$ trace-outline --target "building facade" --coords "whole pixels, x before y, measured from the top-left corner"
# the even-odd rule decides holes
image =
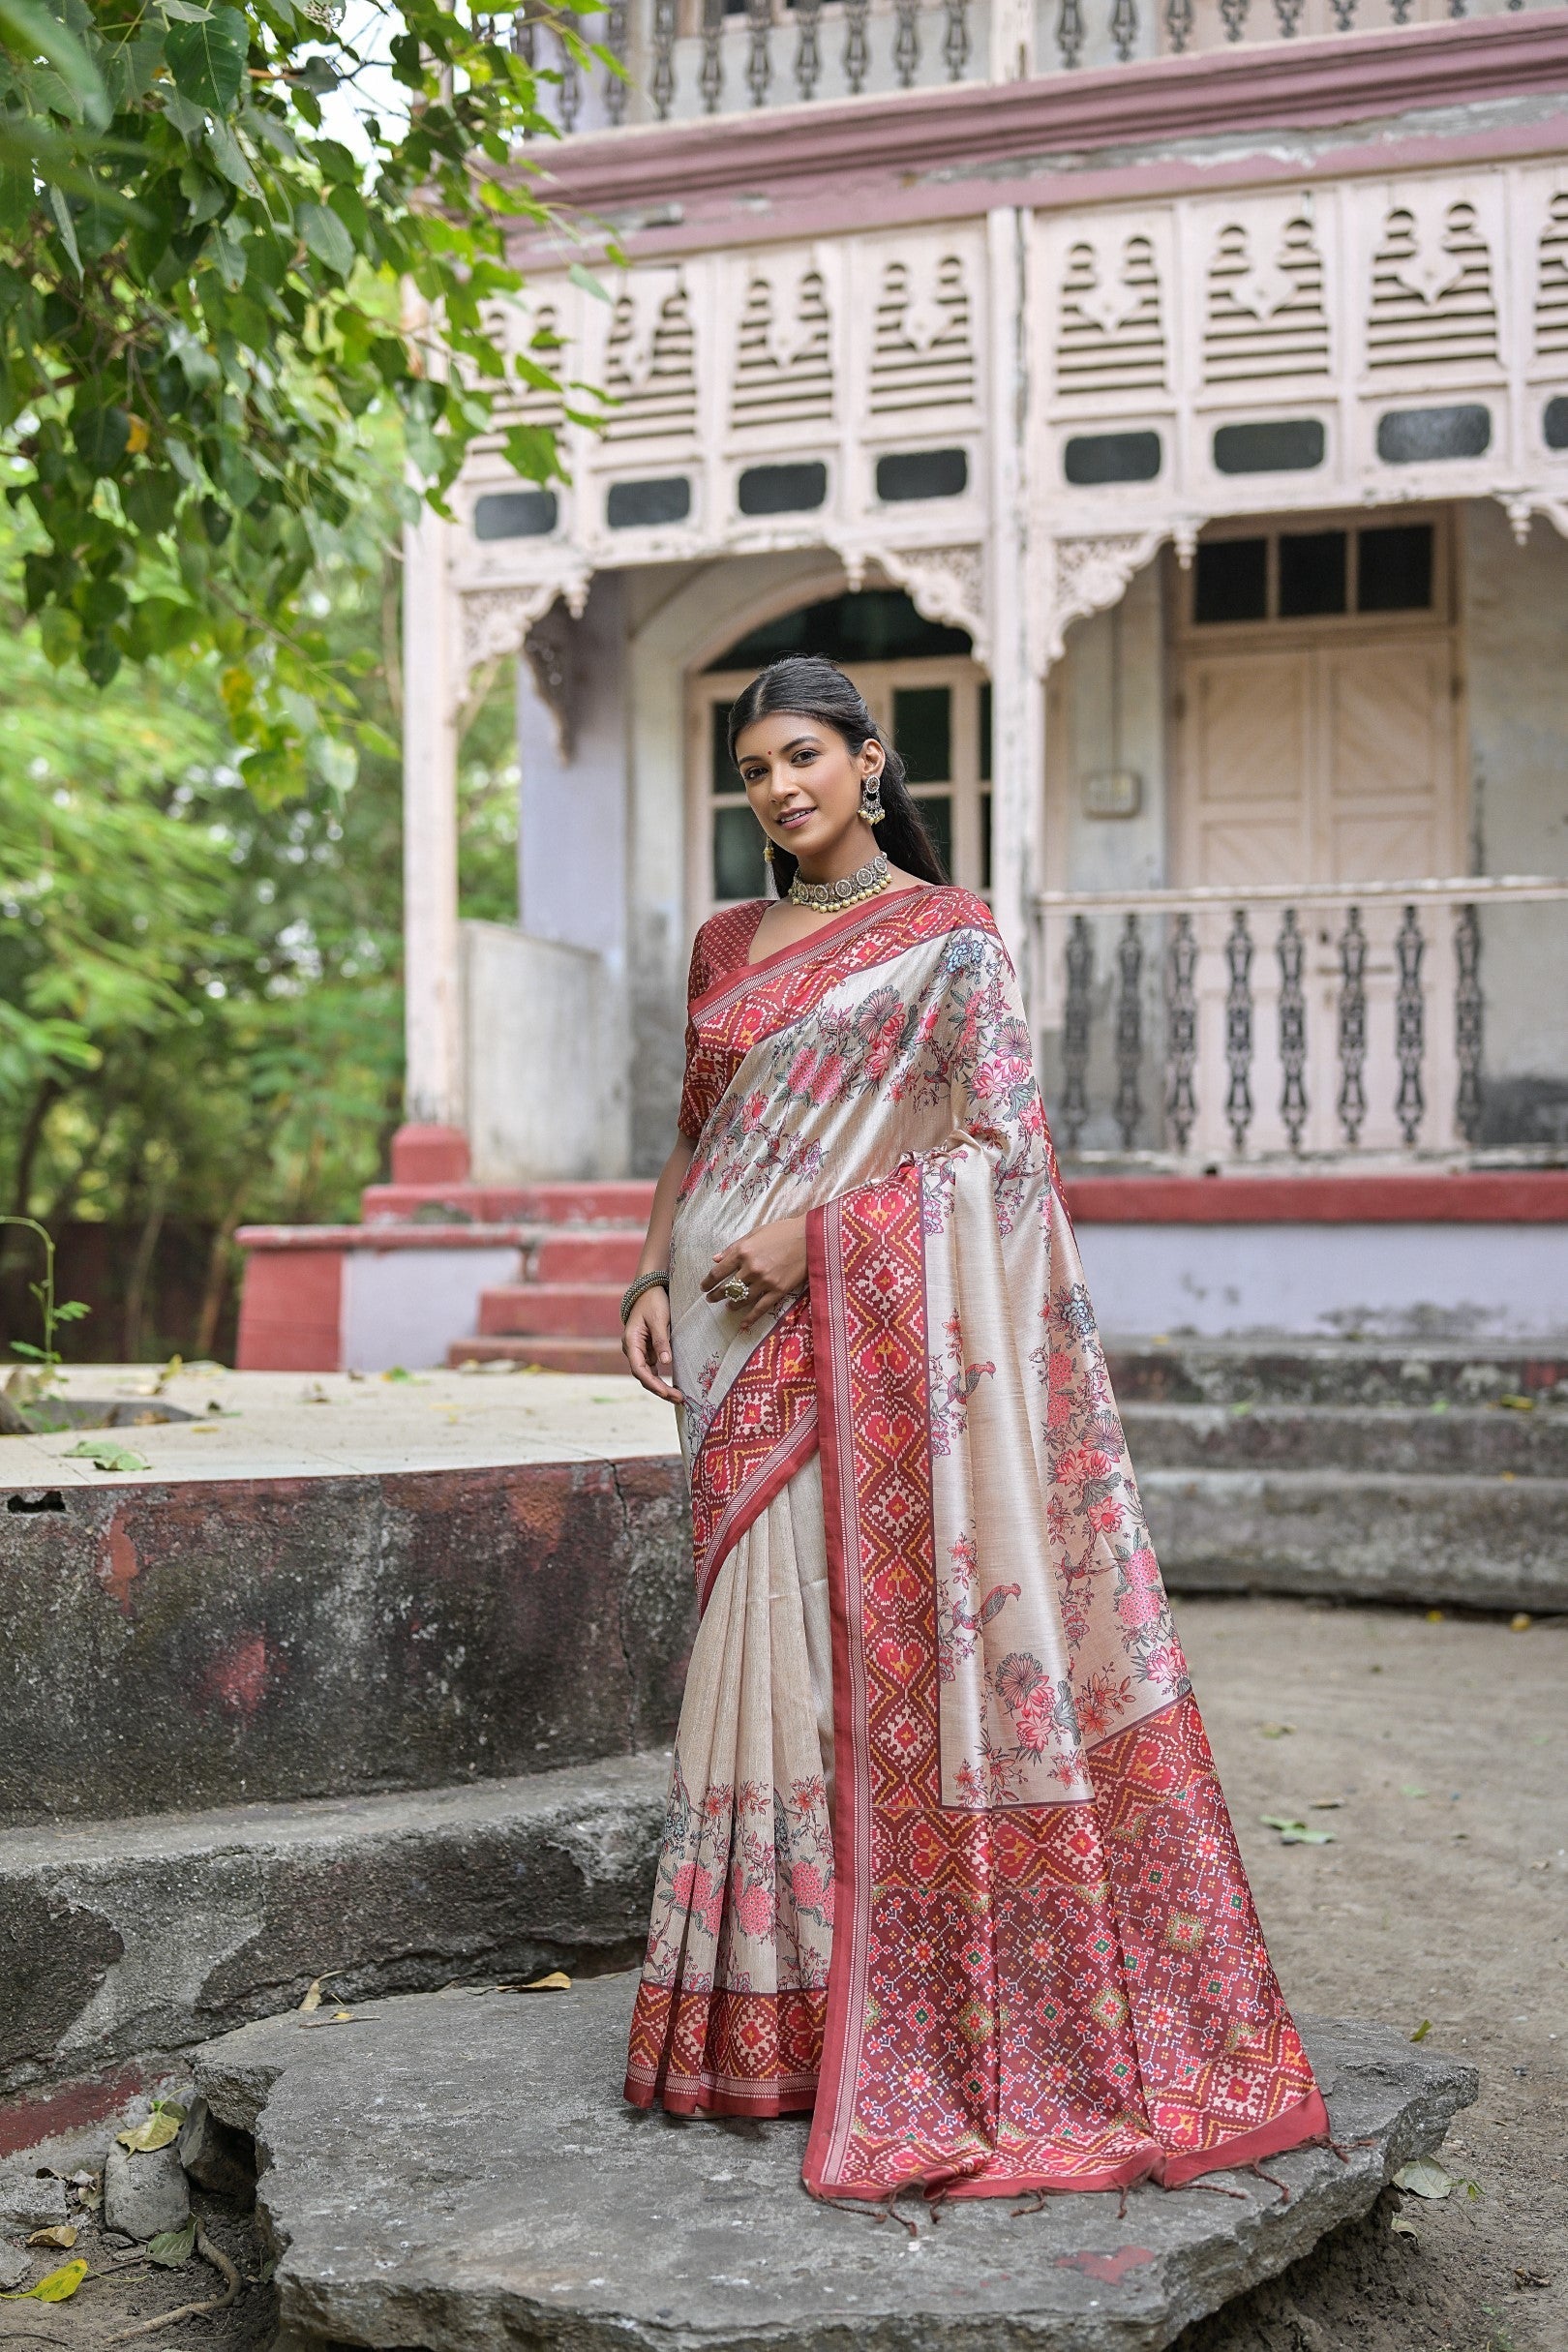
[[[988,894],[1025,980],[1061,1141],[1084,1164],[1160,1166],[1553,1155],[1568,1143],[1568,20],[1555,6],[1456,19],[1426,7],[1202,5],[1004,7],[644,0],[605,19],[628,78],[566,70],[556,91],[564,136],[538,158],[577,234],[519,248],[529,281],[505,328],[611,398],[601,433],[560,420],[534,395],[517,414],[561,424],[569,480],[523,484],[494,447],[470,460],[449,523],[428,520],[407,540],[409,1123],[460,1136],[479,1181],[642,1174],[660,1164],[673,1131],[689,936],[715,904],[761,890],[760,839],[722,751],[722,715],[739,679],[771,651],[808,644],[846,661],[903,749],[956,879]],[[522,779],[518,925],[458,923],[454,783],[460,715],[477,681],[515,662]]]

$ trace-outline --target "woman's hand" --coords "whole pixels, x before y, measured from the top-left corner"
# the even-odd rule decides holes
[[[664,1401],[679,1405],[684,1402],[679,1390],[673,1385],[673,1353],[671,1336],[671,1313],[668,1294],[662,1286],[654,1285],[646,1290],[633,1306],[623,1328],[622,1348],[631,1372],[646,1390]]]
[[[744,1313],[740,1328],[748,1331],[760,1318],[769,1315],[787,1297],[804,1287],[807,1278],[806,1219],[799,1217],[767,1224],[716,1255],[711,1269],[700,1287],[710,1299],[737,1274],[746,1285],[747,1301],[736,1304],[736,1312]]]

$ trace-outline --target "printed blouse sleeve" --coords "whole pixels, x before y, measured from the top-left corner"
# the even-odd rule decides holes
[[[708,927],[706,923],[699,929],[693,944],[687,985],[688,1017],[685,1034],[685,1060],[680,1106],[678,1124],[680,1136],[695,1143],[706,1121],[706,1106],[700,1096],[697,1068],[698,1033],[689,1010],[706,991],[710,982],[707,951]]]

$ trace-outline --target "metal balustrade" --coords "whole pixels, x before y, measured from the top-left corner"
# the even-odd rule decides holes
[[[565,134],[750,112],[761,108],[1010,78],[1018,72],[1021,38],[1033,34],[1025,68],[1037,75],[1256,45],[1511,14],[1563,0],[1033,0],[1033,15],[1015,0],[615,0],[599,15],[570,18],[544,5],[480,20],[551,76],[545,106]],[[618,61],[618,72],[596,61],[586,72],[559,37],[565,25]]]
[[[1568,1009],[1531,1001],[1531,977],[1562,943],[1568,880],[1508,876],[1316,885],[1099,892],[1045,891],[1036,898],[1044,971],[1040,1010],[1047,1098],[1060,1148],[1075,1158],[1159,1155],[1208,1162],[1377,1154],[1462,1156],[1500,1140],[1488,1117],[1488,1031],[1505,1032],[1508,1068],[1534,1053],[1542,1085],[1568,1105]]]

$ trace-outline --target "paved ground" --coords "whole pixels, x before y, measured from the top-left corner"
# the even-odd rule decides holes
[[[275,1476],[304,1477],[669,1455],[678,1450],[674,1412],[628,1379],[538,1373],[504,1366],[466,1372],[352,1375],[229,1372],[216,1367],[181,1372],[166,1381],[150,1367],[70,1367],[62,1382],[68,1398],[170,1403],[199,1417],[193,1422],[115,1429],[113,1438],[146,1459],[144,1473],[106,1472],[71,1455],[81,1432],[0,1439],[0,1487],[99,1485]]]
[[[1364,2016],[1413,2031],[1431,2019],[1430,2039],[1480,2067],[1481,2100],[1454,2125],[1445,2158],[1479,2184],[1478,2198],[1406,2207],[1419,2239],[1393,2238],[1386,2214],[1308,2262],[1288,2281],[1184,2339],[1183,2352],[1563,2352],[1568,2328],[1568,1620],[1513,1632],[1504,1624],[1274,1601],[1187,1600],[1177,1615],[1272,1949],[1289,1999],[1305,2011]],[[1332,1845],[1283,1847],[1258,1816],[1288,1813],[1334,1832]],[[1336,1810],[1312,1810],[1325,1796],[1343,1799]]]

